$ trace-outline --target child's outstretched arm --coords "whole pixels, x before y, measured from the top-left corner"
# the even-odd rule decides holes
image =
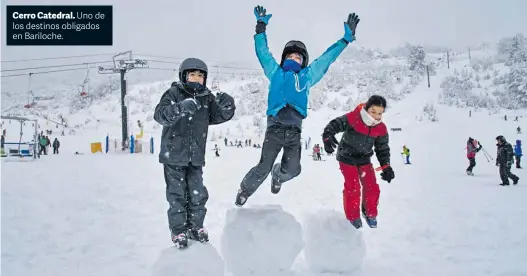
[[[181,102],[177,103],[175,97],[171,93],[171,88],[164,93],[160,101],[156,107],[154,113],[154,120],[160,124],[164,126],[170,126],[176,123],[180,119],[185,115],[182,109]]]
[[[315,60],[307,67],[308,71],[308,76],[310,83],[311,87],[317,84],[327,72],[330,66],[339,56],[349,43],[353,42],[355,38],[356,27],[360,20],[357,15],[353,14],[348,15],[348,20],[344,24],[345,33],[343,37],[328,48],[320,57]]]
[[[348,123],[347,115],[343,115],[332,120],[328,123],[324,129],[324,133],[327,134],[333,135],[333,136],[341,132],[343,132],[348,128],[350,127]]]
[[[390,153],[389,140],[389,136],[387,132],[386,134],[378,137],[376,139],[374,142],[374,149],[378,160],[381,167],[390,164]]]
[[[257,20],[256,30],[256,34],[254,35],[255,47],[255,51],[258,59],[262,67],[267,78],[270,80],[276,71],[280,67],[270,52],[268,47],[267,38],[265,31],[269,20],[272,16],[272,14],[266,14],[266,9],[260,6],[254,7],[254,13]]]
[[[211,96],[214,98],[210,101],[209,123],[211,125],[220,124],[229,121],[234,116],[236,107],[234,99],[226,93],[220,92],[217,97]]]

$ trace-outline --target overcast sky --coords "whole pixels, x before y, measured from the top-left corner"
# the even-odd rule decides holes
[[[108,0],[104,1],[74,0],[31,0],[3,0],[1,17],[5,16],[5,5],[46,4],[113,4],[114,46],[68,47],[29,47],[5,46],[5,26],[2,26],[2,60],[114,52],[132,50],[137,53],[184,57],[195,56],[209,61],[238,62],[255,65],[257,60],[254,53],[253,38],[255,23],[253,6],[260,4],[273,14],[267,30],[271,50],[276,57],[280,56],[283,45],[289,40],[294,39],[305,41],[312,60],[343,35],[343,23],[349,12],[356,12],[362,18],[357,30],[357,45],[389,49],[407,42],[458,48],[485,41],[491,42],[521,32],[527,35],[527,0],[365,0],[361,1],[343,0],[322,1],[318,0],[224,0]],[[51,63],[44,61],[34,63],[12,64],[1,64],[6,68],[46,65]],[[1,24],[6,24],[3,18]],[[2,78],[3,83],[8,78]]]

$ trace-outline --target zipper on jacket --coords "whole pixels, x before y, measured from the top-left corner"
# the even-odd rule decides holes
[[[365,143],[367,141],[370,136],[372,127],[370,126],[368,126],[368,133],[365,139]]]

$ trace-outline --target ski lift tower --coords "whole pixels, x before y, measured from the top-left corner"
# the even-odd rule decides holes
[[[98,66],[98,74],[113,74],[120,73],[121,97],[121,106],[122,128],[122,150],[126,150],[126,142],[129,136],[128,135],[127,107],[125,103],[126,93],[127,93],[126,88],[127,87],[126,83],[125,74],[133,69],[140,68],[149,68],[146,60],[137,59],[133,59],[132,55],[132,51],[128,51],[115,55],[113,58],[114,67],[110,68],[106,68],[102,66]]]

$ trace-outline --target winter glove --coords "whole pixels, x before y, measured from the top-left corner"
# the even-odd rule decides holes
[[[337,146],[339,142],[338,141],[333,134],[327,133],[325,133],[321,136],[323,137],[324,149],[328,154],[332,154]]]
[[[179,112],[184,113],[191,115],[193,115],[199,108],[200,107],[197,101],[193,98],[187,98],[179,103]]]
[[[223,92],[219,92],[216,97],[216,100],[219,107],[224,110],[231,110],[234,105],[234,99],[228,94]]]
[[[389,166],[385,168],[381,174],[381,179],[388,182],[389,184],[395,177],[395,175],[393,170],[391,166]]]
[[[347,22],[344,22],[344,26],[345,32],[343,39],[347,41],[349,43],[353,42],[355,40],[356,30],[357,24],[361,21],[355,13],[351,13],[348,17]]]
[[[257,20],[257,22],[262,22],[266,25],[267,25],[269,20],[272,16],[272,14],[270,14],[266,15],[266,10],[264,7],[257,5],[254,9],[254,13]]]

